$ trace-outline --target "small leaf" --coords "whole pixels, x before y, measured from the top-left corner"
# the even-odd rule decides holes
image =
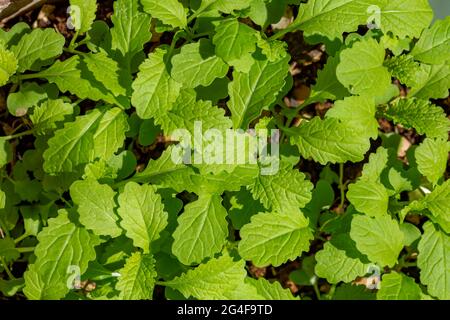
[[[164,1],[154,0],[141,0],[143,7],[145,12],[149,13],[151,16],[160,20],[165,24],[170,25],[175,28],[186,28],[187,24],[186,12],[182,4],[177,0],[168,0]]]
[[[403,274],[392,271],[391,273],[383,275],[382,280],[380,284],[380,288],[377,293],[377,300],[421,300],[421,295],[422,291],[417,283],[415,283],[414,279],[407,276]]]
[[[93,22],[96,18],[97,2],[96,0],[70,0],[71,9],[70,13],[71,19],[72,24],[79,33],[84,33],[90,30]]]

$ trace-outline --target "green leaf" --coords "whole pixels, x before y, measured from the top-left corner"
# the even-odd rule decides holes
[[[178,218],[178,226],[173,234],[174,241],[172,249],[173,254],[185,265],[190,265],[201,262],[206,258],[211,257],[222,250],[228,235],[227,210],[221,205],[222,199],[219,195],[200,194],[198,200],[186,205],[184,211]]]
[[[203,12],[212,10],[216,10],[225,13],[229,14],[239,10],[245,9],[249,7],[252,0],[202,0],[199,9],[196,11]]]
[[[70,9],[71,20],[72,24],[79,33],[84,33],[90,30],[93,22],[96,18],[97,2],[96,0],[70,0],[71,10]]]
[[[97,53],[90,53],[83,55],[83,60],[86,64],[87,68],[93,73],[96,79],[104,85],[106,89],[118,96],[126,94],[126,89],[120,84],[119,75],[119,67],[118,63],[108,56],[108,54],[102,50]],[[106,69],[109,72],[105,72]]]
[[[401,124],[408,128],[414,128],[420,134],[425,134],[430,138],[443,138],[447,139],[448,133],[450,129],[450,121],[447,117],[443,109],[425,100],[413,98],[411,99],[401,99],[396,103],[390,106],[386,112],[386,116],[397,124]]]
[[[106,111],[98,122],[98,126],[93,136],[94,148],[94,157],[106,160],[110,159],[118,149],[122,147],[126,137],[126,133],[129,129],[126,113],[118,107],[112,108]]]
[[[74,56],[62,62],[57,61],[47,69],[35,75],[37,77],[46,79],[51,83],[55,83],[63,94],[68,91],[81,99],[89,99],[94,101],[103,100],[110,103],[121,105],[111,93],[106,90],[101,83],[96,82],[94,75],[90,74],[86,67],[80,64],[80,59],[78,56]]]
[[[193,184],[191,180],[191,176],[194,175],[194,171],[191,167],[187,166],[182,163],[175,163],[172,159],[173,146],[164,151],[160,158],[156,160],[151,160],[144,171],[138,173],[132,178],[134,182],[149,183],[164,188],[171,188],[178,192],[181,192],[185,190],[187,186]]]
[[[133,182],[128,182],[118,198],[119,205],[118,214],[122,220],[120,223],[121,227],[126,230],[126,236],[133,240],[135,246],[142,248],[145,254],[149,252],[151,243],[160,237],[160,233],[167,225],[168,214],[164,210],[160,195],[156,193],[156,188],[150,185],[139,185]]]
[[[356,242],[356,246],[359,251],[367,256],[371,261],[379,264],[382,266],[392,267],[396,264],[398,256],[403,247],[403,234],[400,229],[398,223],[387,215],[379,216],[375,218],[361,215],[355,215],[352,220],[350,233],[350,237]]]
[[[57,122],[63,122],[69,116],[73,114],[73,107],[70,103],[66,103],[61,99],[54,100],[48,99],[33,108],[32,114],[30,114],[30,119],[33,124],[37,134],[43,135],[57,128]]]
[[[241,238],[242,239],[239,243],[239,253],[245,260],[250,260],[257,266],[261,267],[271,265],[278,266],[301,255],[302,252],[308,251],[310,242],[314,238],[309,227],[309,222],[300,211],[293,211],[289,213],[261,213],[256,215],[251,218],[251,222],[243,227],[240,232]]]
[[[371,154],[369,157],[369,162],[364,165],[362,173],[361,180],[377,182],[380,182],[380,177],[388,162],[388,150],[383,147],[379,147],[376,152]]]
[[[331,300],[375,300],[376,297],[372,290],[367,289],[366,286],[362,285],[349,284],[345,283],[347,284],[343,284],[336,288],[336,290]]]
[[[317,263],[315,267],[315,272],[319,277],[324,278],[330,283],[335,284],[341,282],[350,282],[354,280],[358,277],[361,277],[368,273],[369,268],[369,264],[363,263],[359,258],[351,256],[344,248],[338,248],[330,242],[326,242],[323,249],[317,252],[315,256]]]
[[[187,90],[182,90],[172,109],[158,115],[155,119],[155,123],[161,126],[167,136],[171,136],[178,129],[186,129],[191,135],[195,135],[195,123],[197,122],[201,123],[201,130],[203,134],[210,129],[216,129],[222,132],[227,129],[231,128],[232,124],[230,119],[224,115],[224,110],[216,107],[213,107],[210,101],[197,101],[195,93],[191,88]]]
[[[92,179],[87,179],[89,180],[77,181],[70,186],[70,194],[74,203],[78,206],[78,210],[80,223],[84,225],[88,229],[92,230],[95,234],[100,236],[103,235],[114,237],[119,236],[123,231],[117,226],[118,217],[114,211],[116,204],[114,200],[115,194],[116,194],[109,185],[103,185]]]
[[[313,186],[311,182],[307,180],[304,174],[296,169],[292,169],[292,165],[283,163],[282,162],[281,167],[275,175],[259,175],[252,185],[248,186],[255,200],[259,199],[266,209],[276,212],[283,213],[288,213],[294,209],[303,208],[311,199],[311,193]]]
[[[414,279],[403,274],[392,271],[391,273],[383,275],[382,280],[380,284],[380,288],[377,293],[377,300],[421,300],[421,294],[422,292],[419,285],[415,283]]]
[[[450,80],[450,65],[442,64],[438,65],[421,65],[426,75],[422,78],[418,80],[419,82],[417,85],[413,86],[408,96],[411,97],[415,97],[427,100],[431,98],[436,99],[444,99],[449,96]]]
[[[415,158],[417,163],[418,169],[433,185],[436,185],[438,181],[444,174],[446,170],[447,163],[448,157],[448,153],[450,150],[450,146],[447,141],[440,139],[434,139],[426,138],[415,150]]]
[[[404,235],[404,242],[405,246],[410,246],[417,240],[422,236],[421,231],[414,225],[413,224],[404,222],[400,224],[400,228]]]
[[[218,258],[214,258],[192,270],[191,270],[172,280],[164,283],[168,287],[178,290],[187,298],[192,297],[202,300],[220,300],[227,299],[228,295],[242,285],[247,273],[245,269],[245,260],[235,261],[226,253]]]
[[[11,145],[6,139],[0,138],[0,169],[12,160],[12,147]]]
[[[335,102],[334,107],[327,112],[327,117],[336,118],[344,122],[349,126],[357,130],[373,139],[376,139],[378,135],[378,122],[375,117],[376,111],[376,107],[373,99],[367,97],[351,96],[353,97],[348,97],[343,100]]]
[[[6,263],[8,263],[18,259],[20,256],[20,254],[16,247],[14,240],[11,238],[3,238],[5,239],[0,239],[0,257],[3,258]]]
[[[47,94],[41,86],[34,82],[27,82],[20,86],[20,90],[17,92],[11,93],[8,95],[7,102],[8,111],[13,115],[19,117],[26,115],[29,109],[30,108],[37,105],[42,101],[47,98]]]
[[[424,63],[431,64],[441,64],[449,60],[448,52],[450,51],[450,17],[447,17],[443,20],[438,20],[433,24],[431,28],[425,30],[411,52],[415,59]]]
[[[159,114],[164,113],[171,109],[177,98],[181,89],[181,85],[172,79],[169,74],[165,63],[165,59],[167,55],[167,50],[158,48],[154,52],[150,54],[148,59],[144,61],[139,68],[139,72],[136,79],[133,83],[133,88],[132,103],[139,117],[143,119],[156,118]]]
[[[172,70],[171,74],[174,79],[188,88],[194,88],[200,86],[209,86],[215,79],[224,77],[227,73],[229,68],[222,59],[215,55],[215,49],[213,45],[209,40],[201,39],[200,42],[188,44],[182,47],[180,53],[176,55],[172,58]]]
[[[60,211],[57,217],[53,218],[48,221],[48,226],[41,231],[37,238],[39,242],[34,252],[36,256],[36,261],[30,265],[24,275],[25,281],[25,285],[24,292],[27,298],[34,300],[53,300],[63,298],[69,291],[73,284],[71,281],[74,272],[79,271],[82,275],[87,269],[89,261],[95,260],[96,255],[95,248],[100,242],[98,237],[91,234],[85,229],[71,222],[66,211]]]
[[[135,252],[128,258],[124,267],[119,271],[120,275],[119,280],[116,285],[116,289],[120,291],[120,299],[125,300],[151,300],[152,298],[157,274],[155,270],[155,260],[153,256],[149,254],[142,254],[139,252]]]
[[[318,72],[316,83],[312,88],[309,98],[305,101],[304,106],[316,102],[325,102],[327,99],[332,100],[339,100],[349,95],[348,90],[341,84],[337,78],[336,73],[337,66],[340,64],[340,58],[338,54],[336,57],[329,57],[323,69]]]
[[[370,146],[369,137],[362,135],[360,131],[346,125],[335,118],[327,118],[323,120],[318,117],[314,117],[311,121],[302,124],[292,132],[291,143],[297,146],[302,157],[307,158],[311,158],[323,165],[329,162],[334,163],[343,163],[349,161],[358,162],[364,159],[364,154],[369,150]]]
[[[17,292],[23,288],[24,284],[24,280],[25,279],[21,278],[20,279],[6,280],[0,279],[0,292],[7,297],[13,297]]]
[[[93,160],[95,155],[94,150],[94,136],[98,123],[103,114],[97,109],[86,115],[77,117],[75,121],[66,123],[64,128],[55,131],[54,137],[50,138],[48,142],[49,147],[43,154],[44,160],[43,169],[48,173],[71,172],[76,170],[80,165],[85,164]]]
[[[129,65],[136,54],[142,51],[144,44],[150,41],[152,35],[150,31],[151,21],[151,17],[147,14],[139,11],[139,0],[117,0],[114,4],[114,13],[111,18],[114,25],[111,29],[112,43],[112,50],[119,50]]]
[[[246,129],[252,121],[259,117],[262,111],[268,109],[276,100],[280,91],[285,87],[285,79],[288,73],[290,56],[286,55],[275,61],[271,62],[267,59],[262,58],[261,56],[257,58],[251,67],[249,72],[245,73],[233,71],[233,80],[229,85],[229,89],[230,100],[227,104],[230,110],[234,128],[237,129],[241,128]]]
[[[65,41],[64,37],[51,28],[45,29],[34,29],[32,32],[25,35],[21,38],[17,45],[13,46],[11,50],[15,56],[18,62],[18,72],[23,72],[27,70],[35,70],[37,65],[39,67],[48,64],[49,60],[50,59],[61,55]]]
[[[449,202],[450,194],[450,180],[446,180],[443,184],[438,186],[422,200],[426,208],[431,212],[432,216],[431,219],[438,223],[445,232],[450,233],[450,214],[449,216],[450,208],[450,200]]]
[[[271,282],[262,277],[257,280],[252,278],[246,278],[246,282],[257,288],[257,293],[265,299],[270,300],[299,300],[298,298],[294,297],[289,289],[284,289],[278,281]]]
[[[428,0],[385,0],[379,1],[381,5],[380,20],[380,27],[384,34],[390,32],[402,39],[408,37],[417,38],[421,35],[422,31],[429,26],[433,19],[433,11]]]
[[[371,181],[359,180],[358,182],[349,185],[347,196],[348,200],[352,203],[357,211],[361,212],[373,217],[377,217],[386,215],[387,213],[389,201],[389,196],[387,191],[385,187],[380,183]]]
[[[216,27],[216,33],[212,40],[215,46],[215,52],[217,56],[221,58],[230,65],[233,65],[233,62],[240,59],[245,55],[255,52],[257,39],[255,30],[237,20],[231,20],[229,21],[224,21]]]
[[[11,76],[15,73],[18,68],[18,61],[14,53],[0,46],[0,86],[2,86],[6,84]]]
[[[388,69],[392,76],[398,79],[401,83],[411,87],[417,86],[422,78],[426,77],[426,73],[419,63],[413,59],[412,55],[399,55],[401,56],[394,57],[384,62],[384,64]]]
[[[427,222],[423,227],[424,233],[419,243],[418,248],[419,253],[417,259],[417,264],[420,270],[420,279],[423,284],[427,286],[428,292],[431,295],[443,300],[450,300],[450,277],[448,276],[450,273],[450,237],[443,232],[437,229],[431,222]]]
[[[168,0],[164,1],[154,0],[141,0],[143,7],[144,11],[152,15],[152,17],[156,18],[160,20],[165,24],[170,25],[175,28],[186,28],[187,24],[186,12],[182,4],[177,0]]]
[[[376,96],[388,89],[391,83],[391,76],[388,70],[383,66],[385,55],[385,48],[372,38],[366,40],[362,40],[353,44],[353,47],[343,50],[340,55],[341,61],[336,70],[337,78],[352,94],[359,95],[366,94],[372,96]]]
[[[295,21],[299,26],[300,29],[304,31],[304,35],[307,37],[315,35],[322,35],[332,40],[336,38],[341,39],[344,32],[351,32],[356,31],[359,25],[366,24],[370,15],[367,11],[370,5],[378,3],[378,1],[348,0],[312,0],[305,4],[301,4],[299,10],[299,14]]]

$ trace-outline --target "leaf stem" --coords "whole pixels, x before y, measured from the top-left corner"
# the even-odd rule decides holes
[[[339,181],[340,197],[340,201],[339,208],[342,209],[343,209],[345,201],[345,189],[346,187],[343,180],[344,180],[344,165],[345,164],[341,163],[339,165]]]
[[[29,130],[16,134],[3,137],[3,139],[7,141],[22,137],[24,136],[31,135],[34,133],[34,129],[30,129],[32,130]]]
[[[9,269],[8,264],[7,266],[6,262],[3,257],[0,256],[0,261],[4,268],[6,273],[7,273],[8,277],[12,280],[16,279],[12,273]]]
[[[23,235],[15,239],[14,241],[16,244],[28,237],[31,235],[27,233],[24,233]]]
[[[76,45],[76,41],[79,35],[79,30],[77,30],[74,35],[69,45],[69,49],[73,49],[76,48],[77,44]]]
[[[24,247],[20,248],[16,248],[18,252],[22,253],[26,253],[33,252],[35,249],[35,247]]]

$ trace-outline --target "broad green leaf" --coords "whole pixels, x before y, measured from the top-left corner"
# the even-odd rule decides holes
[[[36,106],[41,102],[47,98],[47,94],[43,87],[34,82],[26,82],[20,86],[20,90],[17,92],[11,93],[8,95],[7,102],[8,111],[13,115],[19,117],[26,115],[28,112],[29,108]]]
[[[124,267],[119,271],[120,275],[119,279],[116,285],[116,289],[120,291],[120,299],[125,300],[151,300],[153,296],[153,292],[157,275],[155,268],[155,260],[153,256],[149,254],[143,254],[139,252],[135,252],[127,260]]]
[[[450,200],[450,180],[446,180],[443,184],[438,186],[429,194],[423,199],[423,202],[430,212],[432,215],[431,219],[438,223],[445,232],[450,233]]]
[[[357,285],[349,283],[345,283],[336,288],[332,300],[376,300],[376,295],[372,292],[374,291],[369,289],[364,285]]]
[[[178,192],[182,192],[188,186],[193,184],[191,177],[194,173],[193,168],[182,163],[175,163],[172,159],[173,146],[164,151],[160,158],[156,160],[151,160],[144,171],[138,173],[131,179],[136,182],[149,183],[164,188],[171,188]]]
[[[151,17],[147,14],[139,11],[139,0],[117,0],[114,4],[114,13],[111,18],[114,25],[111,29],[112,43],[112,49],[120,51],[122,55],[128,63],[129,66],[133,58],[136,54],[142,51],[144,44],[148,42],[151,38],[150,28],[151,24]]]
[[[142,5],[145,12],[151,14],[151,16],[160,20],[165,24],[170,25],[175,28],[186,28],[187,24],[186,12],[182,4],[177,0],[167,0],[163,1],[157,0],[141,0]]]
[[[373,139],[376,139],[378,135],[378,122],[375,117],[376,111],[376,107],[373,99],[366,97],[352,96],[340,101],[336,101],[333,108],[327,112],[327,117],[336,118],[344,122],[349,126],[363,133]]]
[[[80,59],[78,56],[74,56],[62,62],[57,61],[47,69],[37,74],[36,77],[47,79],[50,83],[55,83],[63,94],[68,91],[81,99],[89,99],[94,101],[103,100],[107,102],[120,105],[116,98],[103,87],[103,85],[96,82],[94,76],[84,67],[80,63]]]
[[[69,116],[73,114],[73,107],[70,103],[66,103],[61,99],[54,100],[48,99],[38,105],[34,107],[32,113],[30,114],[30,118],[36,130],[36,133],[42,135],[48,132],[57,128],[57,122],[63,122]]]
[[[97,53],[91,53],[83,55],[83,60],[86,64],[88,69],[93,73],[96,79],[104,85],[106,89],[118,96],[126,94],[126,90],[120,83],[119,76],[119,67],[118,63],[108,56],[108,54],[102,50]],[[109,72],[105,72],[106,69]]]
[[[376,96],[388,89],[391,83],[391,76],[388,70],[383,66],[385,55],[385,48],[372,38],[354,43],[353,47],[343,50],[340,55],[341,62],[337,67],[336,72],[338,80],[353,94],[358,95],[366,94],[372,96]]]
[[[11,238],[4,238],[0,239],[0,257],[7,263],[11,262],[19,258],[20,257],[20,253],[16,248],[15,241]]]
[[[229,91],[230,99],[228,106],[230,110],[234,128],[237,129],[241,128],[246,129],[253,120],[260,116],[262,111],[268,109],[276,100],[280,91],[285,87],[285,79],[288,73],[289,67],[289,55],[285,55],[284,57],[272,62],[260,56],[255,60],[248,73],[244,73],[233,71],[233,80],[229,85]]]
[[[257,39],[255,30],[237,20],[232,20],[228,21],[224,21],[216,27],[216,33],[213,38],[213,42],[215,46],[215,54],[229,64],[232,65],[234,61],[241,59],[245,55],[254,52],[256,48],[256,43]]]
[[[24,281],[23,277],[18,279],[8,280],[0,279],[0,291],[4,296],[9,297],[13,297],[20,290],[24,287]]]
[[[25,22],[18,22],[13,25],[7,32],[6,29],[0,29],[0,43],[3,42],[5,48],[9,48],[14,45],[18,43],[21,37],[30,31],[30,26]]]
[[[87,179],[89,180],[77,181],[70,186],[70,194],[74,203],[78,206],[78,210],[80,223],[84,225],[88,229],[92,230],[96,234],[100,236],[103,235],[114,237],[119,236],[122,232],[117,223],[118,217],[114,211],[116,204],[114,200],[115,194],[116,194],[109,185],[103,185],[92,179]]]
[[[105,112],[99,122],[93,137],[95,158],[98,158],[106,160],[110,159],[119,148],[123,147],[123,144],[126,137],[126,132],[130,129],[127,120],[127,115],[119,108],[115,107],[110,109]]]
[[[97,109],[86,115],[77,117],[75,121],[66,123],[63,128],[56,131],[54,137],[50,138],[48,142],[49,148],[43,153],[44,161],[43,167],[45,171],[50,174],[54,173],[75,171],[80,165],[85,164],[93,160],[95,155],[94,148],[94,136],[98,123],[103,114]]]
[[[261,267],[270,265],[277,266],[281,265],[289,260],[293,260],[309,249],[310,242],[313,238],[312,232],[309,228],[309,222],[300,211],[293,210],[289,213],[278,213],[274,212],[257,214],[251,218],[251,222],[240,229],[241,240],[239,243],[239,253],[244,259],[252,261],[255,265]]]
[[[172,249],[173,254],[185,265],[190,265],[196,263],[200,263],[206,258],[211,257],[222,250],[228,236],[227,211],[221,204],[222,198],[218,195],[200,194],[198,200],[186,205],[184,211],[178,218],[178,226],[173,234],[174,241]]]
[[[386,189],[381,183],[372,181],[359,180],[358,182],[349,185],[347,196],[348,200],[352,203],[357,211],[364,213],[370,216],[377,217],[386,215],[387,213],[389,201],[389,197],[388,193]]]
[[[312,0],[305,4],[301,4],[299,10],[299,14],[294,23],[298,25],[300,29],[304,31],[305,36],[322,35],[332,40],[336,38],[341,40],[343,32],[351,32],[356,31],[359,25],[366,24],[370,15],[367,11],[370,6],[378,3],[378,1],[368,0]]]
[[[258,200],[259,199],[266,209],[276,212],[289,214],[294,209],[303,208],[311,199],[311,193],[313,186],[311,182],[307,180],[304,174],[296,169],[292,169],[291,164],[283,164],[275,175],[259,175],[255,180],[253,184],[248,187],[250,189],[254,199]]]
[[[245,278],[247,273],[245,269],[245,260],[235,261],[226,253],[218,258],[214,258],[192,270],[170,281],[165,282],[165,285],[181,292],[186,298],[193,297],[202,300],[219,300],[226,299],[230,292],[234,291],[243,284]]]
[[[434,139],[426,138],[415,150],[415,158],[417,163],[418,169],[433,185],[436,185],[438,181],[444,174],[446,170],[447,162],[448,158],[448,154],[450,150],[450,146],[447,141],[440,139]]]
[[[15,73],[18,68],[18,61],[13,52],[7,50],[1,46],[0,47],[0,86],[2,86],[6,84],[11,76]]]
[[[265,299],[270,300],[298,300],[298,298],[294,297],[289,289],[284,289],[278,281],[271,282],[262,277],[257,280],[252,278],[246,278],[246,282],[257,288],[257,293]]]
[[[340,62],[339,54],[335,57],[329,57],[323,69],[318,72],[317,80],[315,85],[312,88],[310,96],[305,102],[304,105],[310,104],[316,102],[323,102],[327,100],[327,99],[334,100],[344,99],[343,98],[349,95],[348,91],[339,81],[336,76],[336,69]]]
[[[386,60],[384,64],[392,75],[392,76],[396,78],[403,84],[407,85],[408,87],[412,87],[416,86],[420,84],[420,80],[427,76],[426,75],[425,71],[417,61],[415,61],[411,55],[399,55],[401,56],[394,57],[388,60]]]
[[[380,288],[377,293],[377,300],[421,300],[421,294],[422,292],[419,285],[415,283],[414,279],[403,274],[392,271],[391,273],[382,275],[382,280],[380,284]]]
[[[172,70],[171,74],[174,79],[188,88],[194,88],[200,86],[209,86],[215,79],[224,77],[227,73],[229,68],[222,59],[215,55],[215,49],[213,45],[209,40],[202,39],[198,42],[185,45],[182,47],[180,53],[176,55],[172,58]]]
[[[427,222],[423,227],[424,233],[419,243],[418,248],[419,253],[417,259],[417,264],[420,271],[420,279],[422,284],[426,285],[429,294],[443,300],[450,300],[450,237],[443,232],[437,229],[431,222]]]
[[[381,265],[391,267],[395,265],[399,254],[403,247],[403,234],[400,229],[398,223],[387,215],[379,216],[375,218],[361,215],[357,215],[353,217],[351,224],[350,237],[356,242],[356,246],[359,251],[367,256],[371,261]]]
[[[137,77],[133,84],[132,104],[135,106],[138,116],[143,119],[155,118],[171,109],[179,94],[181,85],[173,80],[167,70],[165,59],[168,50],[157,48],[154,52],[150,54],[148,59],[141,64]]]
[[[404,242],[405,246],[410,246],[417,240],[422,236],[421,231],[414,225],[413,224],[404,222],[400,224],[400,228],[404,235]]]
[[[450,64],[439,64],[435,65],[421,65],[426,75],[423,79],[421,78],[418,84],[412,87],[411,91],[409,93],[408,97],[415,97],[427,100],[431,98],[436,99],[444,99],[449,96],[450,80]]]
[[[210,129],[215,129],[222,132],[232,127],[232,124],[230,119],[224,115],[224,110],[213,106],[210,101],[197,101],[196,98],[195,91],[189,89],[187,90],[182,90],[172,109],[158,115],[155,119],[155,123],[161,126],[167,136],[172,136],[177,129],[186,129],[191,135],[195,135],[195,130],[196,124],[201,127],[201,132],[204,133]]]
[[[381,4],[380,17],[380,29],[386,34],[390,32],[402,39],[408,37],[417,38],[421,35],[422,31],[429,26],[433,19],[433,11],[428,0],[384,0],[380,1],[374,1]],[[377,14],[376,12],[370,12]]]
[[[252,0],[202,0],[201,5],[197,11],[201,11],[202,12],[213,10],[217,10],[221,12],[229,14],[236,10],[236,11],[248,8],[249,7]]]
[[[246,224],[250,222],[250,218],[254,215],[260,212],[264,212],[264,208],[259,201],[254,200],[250,192],[245,189],[243,189],[238,192],[232,193],[229,198],[230,207],[228,210],[228,214],[234,229],[239,230]]]
[[[408,128],[414,128],[420,134],[424,134],[431,138],[443,138],[447,139],[448,133],[450,129],[450,121],[447,117],[443,109],[425,100],[413,98],[411,99],[402,99],[390,106],[386,112],[386,116],[397,124],[401,124]]]
[[[87,270],[88,263],[96,258],[95,248],[100,242],[99,238],[91,234],[84,228],[78,226],[69,220],[67,212],[61,210],[57,217],[53,218],[48,221],[48,226],[41,231],[37,238],[39,242],[34,252],[36,256],[36,261],[29,266],[28,270],[24,273],[25,283],[24,292],[28,299],[37,300],[53,300],[62,298],[68,293],[72,286],[73,274],[79,271],[81,275]]]
[[[369,137],[361,134],[361,132],[350,127],[335,118],[327,118],[323,120],[316,116],[309,122],[302,124],[292,132],[291,143],[297,146],[302,157],[307,158],[312,158],[319,163],[324,165],[329,162],[334,163],[343,163],[347,161],[358,162],[363,160],[365,153],[369,150],[370,146]]]
[[[450,52],[450,17],[448,17],[443,20],[438,20],[433,24],[431,28],[425,30],[419,40],[414,47],[411,53],[416,60],[429,64],[441,64],[450,59],[448,52]]]
[[[323,249],[317,252],[315,256],[317,263],[315,267],[315,272],[319,277],[327,279],[327,281],[333,284],[341,282],[350,282],[354,280],[358,277],[361,277],[368,273],[369,264],[363,263],[359,258],[351,256],[343,249],[338,248],[330,242],[326,242]]]
[[[18,62],[18,72],[22,72],[28,70],[33,70],[37,66],[48,64],[49,59],[59,56],[62,52],[65,41],[64,37],[52,29],[49,28],[45,29],[34,29],[32,32],[25,35],[21,38],[17,45],[13,46],[11,50],[14,54]]]
[[[380,177],[388,162],[388,150],[383,147],[379,147],[376,152],[371,154],[369,157],[369,162],[364,165],[362,173],[361,180],[367,181],[378,182],[380,181]]]
[[[97,0],[70,0],[71,10],[70,9],[71,23],[79,33],[84,33],[90,30],[93,23],[96,17],[97,5]]]
[[[149,252],[151,243],[160,237],[160,233],[167,225],[168,214],[164,210],[160,195],[156,193],[156,188],[150,185],[139,185],[133,182],[129,182],[125,186],[124,190],[120,194],[118,198],[119,205],[118,212],[121,219],[120,225],[126,232],[127,237],[133,240],[135,246],[142,248],[145,254]]]

